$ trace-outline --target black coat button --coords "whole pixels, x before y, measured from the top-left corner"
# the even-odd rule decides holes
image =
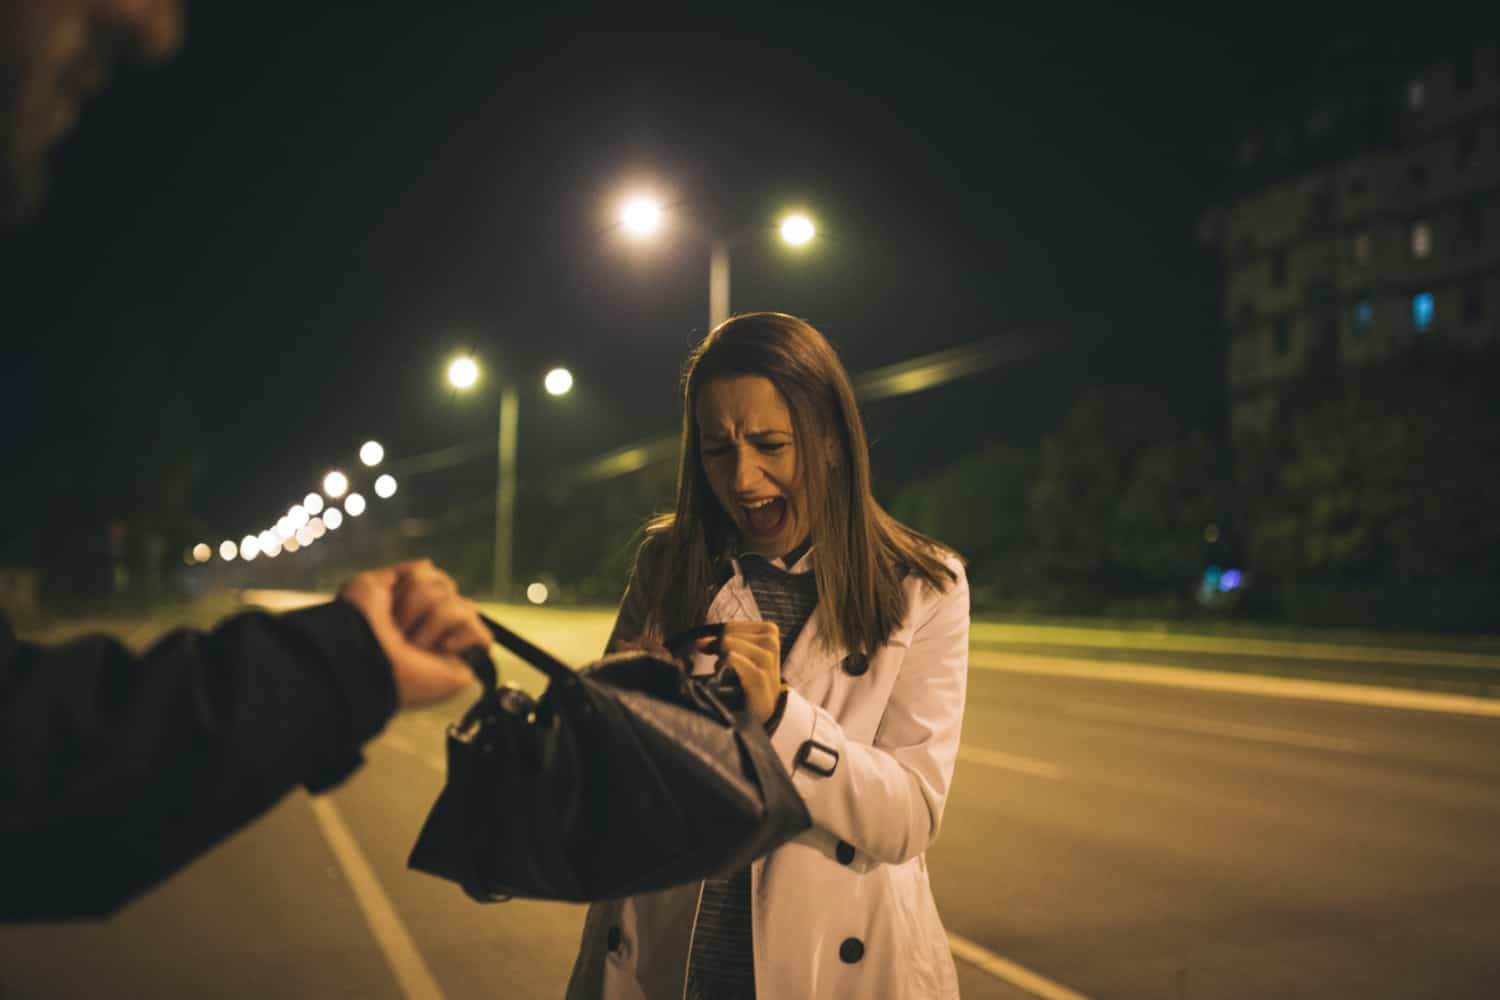
[[[614,925],[609,928],[607,935],[607,947],[610,952],[615,952],[619,950],[622,942],[622,933],[619,925]]]
[[[862,653],[851,653],[843,660],[842,669],[850,676],[860,676],[866,673],[868,669],[868,658]]]
[[[842,961],[849,965],[860,961],[864,953],[864,946],[861,940],[851,936],[842,942],[839,949],[839,955]]]
[[[836,847],[835,855],[837,860],[843,865],[847,865],[851,864],[855,857],[855,848],[847,842],[839,841]]]

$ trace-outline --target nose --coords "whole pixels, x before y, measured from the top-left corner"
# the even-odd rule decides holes
[[[161,62],[175,54],[182,44],[185,33],[185,0],[105,0],[97,8],[102,29],[115,36],[121,48],[128,50],[136,58],[146,62]]]
[[[762,483],[762,471],[754,449],[748,446],[743,446],[735,450],[731,484],[734,492],[740,496],[751,495]]]

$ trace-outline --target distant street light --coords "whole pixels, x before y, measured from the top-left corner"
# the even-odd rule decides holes
[[[528,599],[532,604],[541,605],[545,603],[548,598],[548,588],[542,582],[533,582],[528,587],[526,593]]]
[[[347,514],[351,517],[358,517],[362,515],[366,508],[366,502],[360,493],[352,493],[344,500],[344,508]]]
[[[289,517],[284,516],[279,518],[275,526],[275,532],[282,541],[292,537],[295,533],[296,527],[292,523]]]
[[[212,550],[208,544],[200,542],[195,545],[192,550],[193,559],[198,563],[204,563],[209,561],[212,556]]]
[[[452,360],[447,369],[447,377],[450,385],[459,390],[467,390],[471,388],[477,383],[479,375],[479,367],[475,359],[466,355],[462,355]]]
[[[545,376],[544,385],[547,392],[553,396],[562,396],[569,392],[573,384],[573,375],[565,368],[558,367],[551,370]]]
[[[317,515],[323,510],[325,505],[322,497],[319,493],[313,492],[306,495],[303,501],[302,506],[309,515]]]
[[[388,499],[396,493],[397,489],[397,482],[395,478],[388,474],[382,474],[376,481],[374,485],[374,491],[379,498],[384,499]]]
[[[309,519],[308,511],[300,505],[293,505],[287,512],[288,522],[294,530],[299,530],[306,525]]]
[[[647,237],[653,235],[660,229],[663,219],[663,211],[659,201],[649,196],[638,195],[630,198],[623,204],[620,215],[621,225],[632,235],[638,237]]]
[[[384,457],[384,448],[378,441],[369,440],[361,448],[359,454],[361,462],[368,467],[378,466]]]
[[[219,554],[222,560],[229,562],[234,560],[237,555],[237,547],[234,541],[226,539],[222,541],[219,550]]]
[[[323,522],[328,530],[336,530],[343,524],[343,513],[336,507],[329,507],[323,515]]]
[[[340,471],[331,471],[324,477],[322,485],[324,494],[333,499],[337,499],[341,497],[347,492],[349,485],[347,477]]]
[[[780,227],[780,234],[783,240],[790,245],[799,247],[809,243],[816,233],[814,224],[805,214],[795,213],[784,218]]]
[[[239,552],[241,557],[246,560],[252,560],[259,554],[260,550],[259,541],[257,535],[245,535],[239,544]]]

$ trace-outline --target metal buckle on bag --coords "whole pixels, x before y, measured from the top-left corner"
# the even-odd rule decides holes
[[[798,749],[794,758],[795,765],[803,767],[823,777],[830,777],[835,771],[840,759],[839,753],[833,748],[813,740],[806,740]],[[831,758],[831,762],[826,767],[819,763],[814,763],[812,757],[814,751],[820,752],[827,758]]]

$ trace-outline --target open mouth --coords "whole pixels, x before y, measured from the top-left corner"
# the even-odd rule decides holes
[[[750,534],[758,539],[772,539],[780,532],[785,520],[787,509],[786,500],[781,497],[774,497],[748,505],[741,505],[742,513]]]

